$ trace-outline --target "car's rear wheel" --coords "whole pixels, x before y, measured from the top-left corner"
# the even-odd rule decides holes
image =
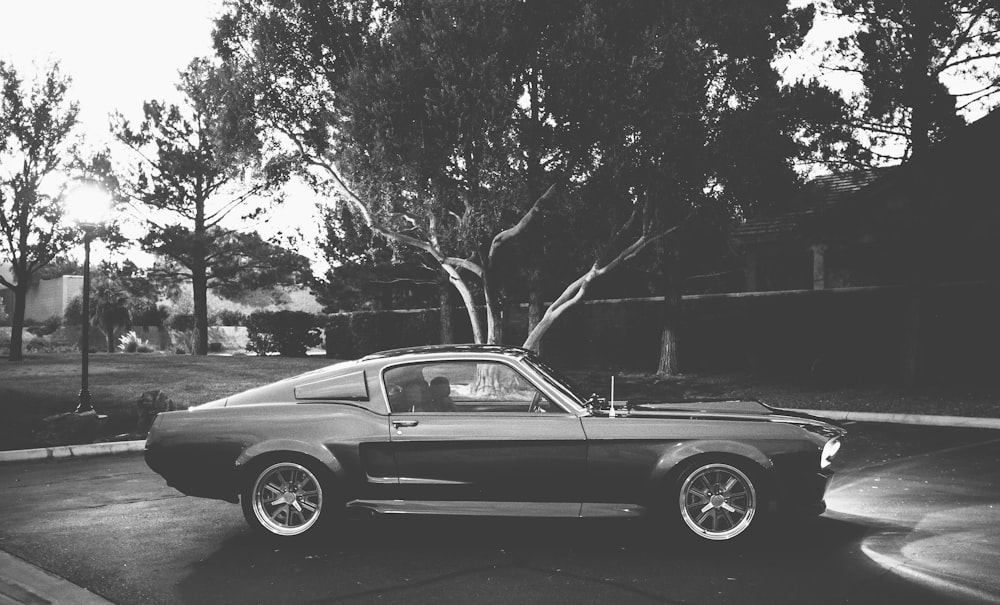
[[[706,540],[719,541],[731,540],[748,532],[759,517],[759,497],[757,488],[749,473],[732,464],[721,462],[705,462],[692,465],[681,474],[678,483],[678,500],[680,516],[685,526],[695,535]]]
[[[313,533],[326,517],[332,516],[333,500],[330,491],[321,479],[321,472],[311,465],[293,461],[278,461],[258,467],[258,471],[252,474],[252,481],[241,498],[244,515],[251,525],[269,535],[281,538],[291,538]]]

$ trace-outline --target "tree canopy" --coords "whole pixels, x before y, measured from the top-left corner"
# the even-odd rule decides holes
[[[930,2],[908,2],[900,0],[825,0],[819,3],[820,9],[848,21],[853,27],[851,33],[831,43],[826,52],[826,68],[856,75],[861,81],[862,91],[852,99],[850,125],[858,130],[870,152],[863,159],[875,164],[896,163],[925,152],[931,144],[942,140],[965,122],[961,115],[966,110],[996,106],[1000,89],[1000,8],[994,0],[945,0]]]
[[[728,204],[725,217],[766,202],[795,185],[791,159],[802,151],[791,137],[801,122],[795,103],[815,90],[805,86],[783,90],[770,63],[779,50],[799,45],[812,20],[810,11],[787,11],[783,1],[724,7],[716,3],[628,2],[612,5],[586,0],[556,4],[443,0],[379,3],[242,0],[218,21],[215,46],[244,93],[233,106],[243,120],[251,119],[271,134],[275,160],[297,160],[312,180],[353,208],[376,234],[424,253],[446,272],[466,303],[477,341],[502,341],[500,315],[505,280],[518,273],[509,266],[531,239],[543,215],[572,226],[554,247],[578,250],[568,288],[553,292],[552,318],[583,296],[590,282],[638,255],[695,208]],[[479,328],[474,291],[484,292],[488,329]]]
[[[12,281],[0,276],[0,284],[13,291],[12,333],[9,358],[20,361],[22,354],[22,332],[27,288],[38,272],[55,259],[75,237],[73,230],[64,224],[64,200],[68,185],[67,171],[75,156],[70,135],[77,122],[78,106],[67,97],[71,78],[62,74],[57,63],[47,67],[43,75],[27,87],[13,66],[0,61],[0,194],[0,263],[11,265]]]

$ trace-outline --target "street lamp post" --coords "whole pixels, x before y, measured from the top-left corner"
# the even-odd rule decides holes
[[[80,223],[80,227],[84,232],[84,266],[82,304],[82,336],[81,340],[82,358],[81,388],[78,395],[79,401],[75,413],[82,413],[94,411],[91,394],[89,390],[89,338],[90,316],[89,302],[90,284],[90,243],[97,225]]]
[[[78,403],[75,413],[93,412],[92,396],[89,389],[90,307],[90,245],[96,231],[105,221],[110,208],[110,197],[104,189],[93,183],[84,183],[70,193],[68,212],[83,232],[84,254],[82,305],[82,330],[81,341],[82,357],[81,388],[78,395]]]

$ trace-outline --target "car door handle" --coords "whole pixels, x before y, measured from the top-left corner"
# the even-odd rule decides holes
[[[393,420],[392,424],[395,428],[408,427],[413,427],[418,425],[420,421],[414,420]]]

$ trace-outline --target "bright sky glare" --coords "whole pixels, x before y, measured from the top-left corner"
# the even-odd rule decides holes
[[[222,0],[20,0],[0,0],[0,59],[13,64],[28,83],[51,62],[58,61],[63,72],[73,78],[69,97],[79,101],[81,129],[89,148],[97,148],[109,144],[108,116],[117,111],[133,122],[141,119],[143,101],[153,99],[177,102],[181,99],[175,87],[178,74],[194,57],[213,55],[211,35],[214,19],[224,9]],[[282,209],[271,212],[268,223],[228,225],[243,230],[259,231],[266,237],[279,232],[289,233],[301,228],[308,243],[319,235],[315,208],[316,198],[307,187],[289,186]],[[141,235],[138,221],[125,230],[132,238]],[[316,250],[299,249],[300,253],[316,258]]]
[[[211,37],[212,19],[222,10],[222,0],[172,0],[168,2],[148,0],[0,0],[0,58],[12,62],[26,80],[51,61],[59,61],[64,72],[74,77],[70,95],[80,101],[82,122],[88,139],[107,140],[108,114],[118,110],[131,119],[141,116],[142,103],[149,98],[176,100],[177,72],[195,57],[212,53]]]

